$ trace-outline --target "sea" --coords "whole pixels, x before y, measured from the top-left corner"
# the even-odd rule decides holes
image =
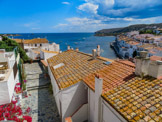
[[[60,45],[60,50],[62,51],[66,51],[68,45],[72,48],[74,49],[79,48],[79,51],[83,51],[82,52],[91,54],[93,49],[96,49],[99,44],[101,48],[101,56],[108,58],[113,59],[117,58],[115,53],[113,49],[110,48],[110,43],[115,40],[115,37],[113,36],[108,36],[102,37],[94,36],[94,33],[33,33],[35,34],[29,33],[19,33],[20,36],[15,36],[12,38],[26,39],[41,38],[45,38],[51,43],[55,42],[56,43]]]

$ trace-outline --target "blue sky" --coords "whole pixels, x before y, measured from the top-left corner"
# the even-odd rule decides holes
[[[29,33],[42,32],[94,32],[101,29],[109,28],[122,27],[127,26],[133,24],[139,24],[143,23],[147,24],[152,23],[162,23],[162,0],[0,0],[0,33],[26,33],[31,32]]]

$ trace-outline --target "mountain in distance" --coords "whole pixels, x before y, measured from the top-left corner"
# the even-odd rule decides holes
[[[155,24],[141,24],[131,25],[127,27],[116,28],[108,29],[103,29],[96,32],[95,31],[95,36],[115,36],[119,34],[128,32],[133,31],[137,31],[141,30],[150,29],[162,28],[162,23],[157,23]]]

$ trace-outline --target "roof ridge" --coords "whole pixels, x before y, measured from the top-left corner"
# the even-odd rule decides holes
[[[111,59],[100,56],[97,56],[96,58],[103,61],[108,61],[105,59],[113,60]],[[93,55],[79,51],[73,50],[74,51],[78,53],[79,53],[93,57],[91,56]]]
[[[119,61],[128,61],[129,60],[121,60],[117,61],[116,59],[115,61],[123,64],[134,68],[136,67],[129,64],[122,62]],[[130,60],[129,62],[131,62]]]

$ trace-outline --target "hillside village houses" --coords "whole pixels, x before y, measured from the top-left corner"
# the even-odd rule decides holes
[[[118,35],[116,38],[114,45],[113,43],[114,47],[115,51],[116,51],[119,56],[119,57],[124,58],[132,58],[139,54],[137,53],[140,51],[145,50],[149,52],[149,56],[155,55],[160,56],[162,56],[162,36],[156,36],[152,34],[139,34],[139,32],[137,31],[133,31],[122,35]]]
[[[139,45],[141,45],[141,43],[133,40],[133,39],[128,37],[124,35],[121,35],[117,36],[115,43],[115,47],[119,56],[123,58],[133,58],[133,54],[137,51]]]
[[[152,58],[147,57],[147,52],[144,51],[140,52],[140,57],[136,57],[136,63],[135,65],[129,61],[125,60],[112,60],[100,57],[100,48],[98,45],[97,52],[95,48],[92,52],[92,55],[83,53],[78,50],[73,50],[68,48],[68,50],[57,55],[47,59],[48,64],[48,68],[51,81],[53,88],[53,94],[61,117],[63,122],[82,122],[87,120],[90,122],[108,122],[141,121],[158,121],[162,120],[161,112],[161,107],[162,69],[162,61],[160,57],[156,60],[152,60]]]
[[[157,34],[158,34],[162,35],[162,29],[160,28],[156,28],[158,29],[152,30]]]
[[[47,39],[45,38],[35,38],[33,39],[25,39],[27,40],[21,39],[13,39],[16,41],[20,44],[23,44],[23,47],[29,57],[34,60],[37,59],[43,59],[45,60],[50,57],[55,55],[60,52],[59,44],[54,43],[50,44],[49,43]]]
[[[0,49],[0,105],[5,104],[7,104],[11,102],[11,100],[13,97],[16,83],[20,83],[21,82],[20,71],[21,64],[20,61],[20,56],[18,52],[17,54],[17,48],[14,49],[14,50],[10,52],[6,52],[4,49]]]

